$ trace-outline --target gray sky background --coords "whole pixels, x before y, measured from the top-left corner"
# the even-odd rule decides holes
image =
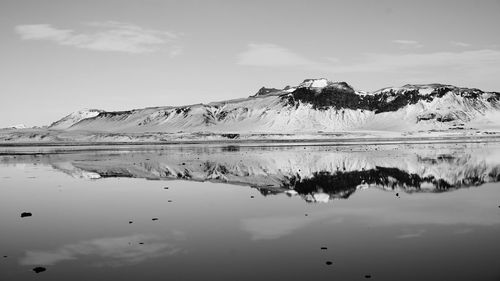
[[[336,81],[346,81],[357,89],[370,91],[387,86],[398,86],[409,83],[446,83],[500,92],[500,1],[400,1],[218,1],[88,0],[84,1],[62,0],[0,0],[0,127],[21,123],[28,125],[46,125],[76,110],[87,108],[122,110],[152,106],[193,104],[250,96],[262,86],[279,87],[299,84],[303,79],[324,77]]]

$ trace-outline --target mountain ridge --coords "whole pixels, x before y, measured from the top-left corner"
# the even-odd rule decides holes
[[[102,111],[94,116],[80,119],[67,127],[51,126],[52,129],[85,130],[97,129],[106,131],[106,126],[97,126],[104,120],[119,126],[124,124],[124,120],[130,120],[125,128],[110,131],[124,132],[143,131],[138,127],[147,126],[154,131],[180,132],[184,131],[195,132],[209,131],[213,129],[224,132],[224,128],[213,128],[219,125],[228,125],[227,132],[238,131],[266,132],[274,131],[272,121],[278,114],[287,114],[289,118],[281,121],[281,125],[290,125],[291,121],[304,110],[309,111],[308,118],[302,118],[304,125],[311,124],[313,132],[317,128],[328,131],[341,131],[347,129],[356,129],[369,117],[386,112],[396,112],[414,105],[428,107],[433,101],[447,99],[448,107],[456,106],[458,110],[442,110],[438,107],[428,110],[421,108],[420,113],[413,117],[415,123],[431,120],[439,122],[469,121],[476,115],[483,115],[487,111],[495,111],[500,109],[500,92],[486,92],[473,88],[465,88],[442,84],[408,84],[401,87],[388,87],[369,93],[357,91],[346,82],[333,82],[322,78],[320,79],[306,79],[296,87],[289,87],[288,89],[262,88],[254,95],[247,98],[201,104],[172,107],[168,106],[112,112]],[[317,126],[310,123],[323,119],[337,124],[348,121],[349,116],[345,116],[347,109],[353,122],[339,126],[325,124]],[[283,131],[305,131],[305,126],[296,126],[292,125]],[[329,112],[315,119],[310,116],[317,111]],[[237,130],[231,129],[235,123],[248,126]],[[254,126],[244,123],[251,120]]]
[[[0,136],[0,140],[17,140],[21,139],[36,140],[80,139],[88,141],[131,141],[149,139],[161,141],[166,140],[182,140],[187,137],[192,140],[231,136],[236,139],[246,134],[263,138],[273,135],[280,139],[285,135],[299,139],[306,135],[310,138],[322,134],[351,133],[355,136],[366,136],[370,135],[399,137],[420,135],[424,137],[426,133],[463,135],[468,136],[478,134],[500,134],[500,93],[436,83],[428,84],[409,84],[399,87],[387,87],[371,92],[357,90],[346,82],[333,82],[324,78],[319,79],[307,79],[295,86],[288,86],[282,89],[261,87],[256,93],[245,98],[180,106],[161,106],[119,111],[107,111],[96,109],[77,111],[53,123],[45,131],[27,136],[19,132],[9,134],[4,137]],[[71,138],[71,134],[79,136]]]

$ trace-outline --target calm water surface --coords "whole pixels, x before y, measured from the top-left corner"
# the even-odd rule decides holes
[[[500,280],[500,144],[441,144],[354,146],[290,146],[268,147],[212,146],[130,147],[91,149],[33,148],[0,148],[0,280],[358,280],[430,280]],[[43,267],[47,271],[34,273],[35,267]],[[33,216],[21,217],[22,212],[29,212]]]

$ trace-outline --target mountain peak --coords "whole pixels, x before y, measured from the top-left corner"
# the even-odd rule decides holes
[[[53,123],[49,126],[51,129],[66,129],[77,123],[82,120],[94,117],[98,115],[102,112],[104,112],[104,110],[94,109],[83,109],[74,112],[57,121]]]
[[[279,92],[281,91],[280,89],[272,88],[261,87],[257,92],[257,93],[252,96],[253,97],[261,96],[270,94],[271,93]]]
[[[320,78],[316,79],[307,79],[305,80],[296,87],[299,88],[305,88],[317,91],[321,90],[325,88],[338,88],[344,90],[350,91],[354,91],[353,87],[346,82],[343,81],[339,82],[332,82],[332,81],[325,78]]]
[[[317,79],[306,79],[301,83],[298,86],[298,88],[323,88],[333,83],[331,81],[325,78],[319,78]]]

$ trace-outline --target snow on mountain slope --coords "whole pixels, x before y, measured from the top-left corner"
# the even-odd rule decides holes
[[[77,123],[82,120],[94,117],[98,115],[99,113],[103,112],[103,110],[91,109],[85,109],[78,111],[74,112],[55,122],[50,125],[49,128],[54,129],[66,129]]]
[[[1,129],[24,129],[29,128],[26,125],[22,124],[17,124],[13,125],[3,128]]]
[[[357,131],[383,131],[406,132],[426,130],[455,130],[470,129],[472,125],[477,128],[484,124],[495,130],[500,129],[500,93],[489,93],[476,89],[471,89],[439,84],[417,85],[407,85],[396,88],[386,88],[370,93],[357,91],[345,82],[333,82],[323,79],[307,79],[296,87],[288,87],[282,90],[271,88],[261,88],[258,93],[245,99],[177,107],[159,107],[116,112],[93,110],[74,113],[52,124],[51,129],[74,131],[78,130],[117,133],[205,133],[307,133]]]

